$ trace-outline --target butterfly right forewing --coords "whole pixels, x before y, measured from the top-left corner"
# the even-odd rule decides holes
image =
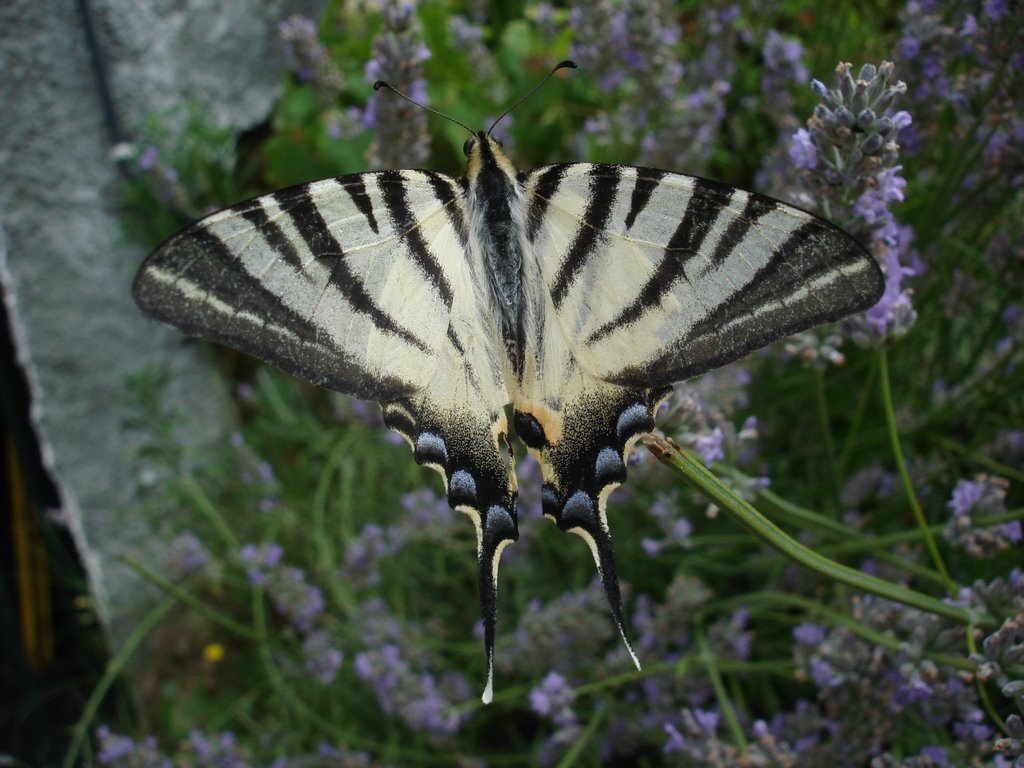
[[[532,243],[553,300],[556,318],[581,366],[602,380],[633,386],[665,386],[735,360],[776,339],[872,306],[882,293],[883,279],[877,263],[853,238],[829,222],[778,201],[712,181],[652,169],[592,164],[572,164],[538,169],[530,175],[527,188],[537,215],[531,222]]]

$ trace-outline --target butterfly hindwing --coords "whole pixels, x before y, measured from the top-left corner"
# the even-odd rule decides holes
[[[876,263],[850,236],[828,222],[776,200],[703,179],[644,168],[582,163],[541,167],[527,176],[527,234],[553,300],[555,315],[581,366],[602,380],[635,386],[662,386],[683,380],[734,360],[778,338],[871,306],[882,292],[882,275]]]
[[[617,628],[637,668],[639,663],[627,639],[622,615],[621,598],[607,513],[608,497],[626,478],[629,455],[636,440],[654,428],[654,411],[671,390],[665,387],[654,390],[620,386],[597,380],[578,367],[566,379],[560,391],[543,393],[544,383],[539,381],[525,388],[534,395],[517,404],[513,415],[516,433],[538,459],[543,472],[542,501],[544,514],[562,530],[579,535],[590,548]]]

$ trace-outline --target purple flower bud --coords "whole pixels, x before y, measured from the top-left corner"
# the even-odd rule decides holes
[[[817,149],[811,140],[809,132],[805,128],[800,128],[793,135],[789,149],[788,154],[795,167],[800,168],[813,169],[817,167],[818,161],[818,154]]]
[[[794,628],[793,633],[794,640],[802,645],[810,647],[817,647],[823,642],[826,636],[826,631],[824,627],[809,623],[801,623]]]
[[[153,169],[159,157],[159,151],[154,145],[148,145],[138,159],[138,167],[146,172]]]
[[[986,488],[984,483],[967,480],[960,480],[957,485],[947,505],[953,512],[955,516],[965,515],[969,513],[984,495]]]
[[[701,456],[706,466],[710,468],[714,461],[724,459],[725,455],[722,447],[724,439],[724,434],[720,427],[716,426],[711,434],[698,437],[695,443],[695,449]]]

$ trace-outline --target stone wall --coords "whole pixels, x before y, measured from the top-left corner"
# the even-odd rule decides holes
[[[145,252],[125,241],[115,206],[121,178],[111,158],[112,147],[78,5],[68,0],[21,0],[0,3],[0,179],[0,281],[18,358],[28,380],[32,399],[31,419],[48,470],[57,486],[63,513],[84,562],[99,612],[117,642],[122,624],[150,599],[135,576],[116,560],[119,552],[159,548],[159,538],[132,512],[139,483],[130,460],[138,437],[124,428],[125,376],[153,362],[170,367],[174,374],[173,394],[190,416],[186,439],[202,444],[224,429],[225,399],[219,382],[194,348],[176,333],[143,319],[130,300],[130,281]],[[293,12],[316,16],[326,0],[89,0],[99,44],[107,66],[113,103],[129,137],[147,114],[168,110],[192,98],[218,123],[244,129],[265,120],[281,87],[284,63],[276,25]]]

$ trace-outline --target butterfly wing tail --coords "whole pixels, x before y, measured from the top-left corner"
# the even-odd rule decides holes
[[[561,530],[578,534],[591,549],[616,627],[639,670],[640,664],[627,638],[622,613],[622,604],[606,510],[607,501],[612,491],[626,480],[626,461],[634,441],[654,428],[653,413],[659,403],[671,392],[670,388],[648,389],[626,388],[591,379],[578,389],[582,394],[565,402],[561,410],[545,404],[517,406],[515,421],[517,433],[540,461],[545,480],[542,490],[544,514],[555,522]]]
[[[505,546],[518,539],[518,528],[514,508],[495,504],[488,508],[482,515],[482,522],[478,527],[478,544],[479,586],[483,623],[485,650],[487,667],[485,688],[482,697],[483,704],[490,704],[493,698],[493,680],[494,652],[497,610],[497,573],[501,554]]]
[[[438,407],[427,398],[412,398],[386,404],[383,408],[385,423],[405,437],[412,447],[416,461],[437,471],[445,478],[449,505],[470,517],[477,531],[479,581],[487,670],[486,685],[482,698],[485,704],[492,701],[495,634],[497,614],[497,579],[500,557],[505,547],[519,538],[518,522],[515,510],[516,490],[514,471],[508,447],[504,411],[492,415],[481,409],[452,412]]]
[[[628,639],[622,615],[622,605],[621,594],[616,571],[611,536],[606,521],[603,498],[599,498],[597,506],[585,491],[576,491],[554,516],[556,523],[561,530],[577,534],[586,541],[592,552],[612,616],[617,629],[637,669],[641,670],[641,665]]]

